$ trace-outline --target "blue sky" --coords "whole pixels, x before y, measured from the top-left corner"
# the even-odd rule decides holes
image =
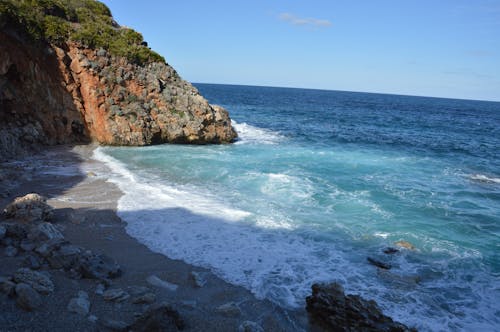
[[[193,82],[238,84],[294,87],[416,95],[500,101],[500,0],[379,0],[375,1],[337,0],[254,0],[250,1],[206,0],[165,1],[157,0],[105,0],[118,23],[138,30],[153,49],[162,54],[184,79]]]

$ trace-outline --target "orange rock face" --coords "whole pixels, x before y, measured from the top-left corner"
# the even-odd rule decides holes
[[[2,146],[0,153],[11,154],[27,145],[79,142],[91,140],[110,145],[145,145],[165,143],[188,143],[192,144],[225,143],[233,141],[237,137],[227,111],[220,107],[210,105],[191,84],[181,79],[172,67],[163,63],[153,63],[143,66],[130,63],[125,59],[112,56],[102,49],[98,50],[82,48],[75,44],[68,44],[63,48],[48,46],[43,49],[32,47],[16,35],[0,32],[0,135]]]

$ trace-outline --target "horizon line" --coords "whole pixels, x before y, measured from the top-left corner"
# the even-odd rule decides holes
[[[448,97],[438,96],[413,95],[409,94],[392,93],[384,92],[360,91],[356,91],[342,90],[322,88],[299,87],[285,86],[260,85],[250,84],[223,83],[197,82],[191,81],[190,84],[204,84],[221,85],[242,86],[255,87],[274,88],[297,89],[309,90],[326,91],[336,92],[359,93],[400,96],[407,97],[427,98],[444,99],[467,101],[486,102],[491,103],[500,103],[500,99],[496,100],[477,99],[467,98]]]

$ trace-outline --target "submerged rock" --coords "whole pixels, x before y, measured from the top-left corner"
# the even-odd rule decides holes
[[[306,308],[312,322],[328,331],[389,331],[393,332],[406,331],[416,331],[396,322],[382,313],[375,301],[371,300],[366,300],[357,295],[345,295],[344,291],[341,285],[337,283],[332,283],[328,284],[314,284],[312,287],[312,295],[306,298]]]
[[[414,245],[409,242],[405,241],[398,241],[394,243],[396,244],[394,245],[411,250],[415,250],[415,249]]]
[[[80,273],[81,273],[82,277],[92,279],[105,279],[118,277],[121,273],[121,269],[119,265],[112,259],[105,255],[99,254],[94,254],[90,252],[87,252],[81,255],[80,255],[77,263],[74,269]]]
[[[52,217],[53,213],[53,208],[46,203],[47,199],[46,198],[35,193],[31,193],[26,195],[22,197],[18,197],[11,203],[5,208],[4,212],[8,217],[17,219],[21,221],[30,222],[40,220],[48,220]]]
[[[371,264],[379,268],[387,270],[391,269],[392,267],[390,264],[382,262],[371,257],[367,257],[367,261]]]

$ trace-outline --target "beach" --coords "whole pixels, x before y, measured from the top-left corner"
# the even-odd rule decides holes
[[[70,278],[63,270],[42,265],[40,271],[48,273],[54,284],[54,291],[42,297],[42,305],[34,311],[24,311],[18,308],[15,300],[3,295],[0,304],[0,331],[67,331],[69,327],[74,331],[110,330],[124,323],[130,324],[152,304],[166,302],[177,310],[185,325],[184,331],[216,330],[227,331],[245,330],[246,326],[258,326],[267,331],[297,331],[309,329],[305,310],[285,310],[267,300],[258,300],[246,289],[232,285],[218,278],[208,271],[151,251],[126,233],[125,224],[116,214],[117,202],[122,193],[115,185],[106,181],[108,169],[101,163],[91,158],[94,145],[49,147],[39,154],[6,162],[1,165],[2,189],[0,204],[3,208],[15,198],[30,193],[37,193],[48,198],[48,204],[56,209],[51,221],[70,243],[95,253],[101,253],[115,260],[121,266],[122,274],[105,286],[105,290],[119,289],[133,296],[122,301],[105,301],[99,290],[101,282],[93,279]],[[25,258],[29,253],[21,250],[13,257],[6,256],[2,244],[0,256],[0,276],[10,276],[25,265]],[[91,308],[87,316],[68,312],[67,305],[81,291],[87,292]],[[134,291],[144,290],[155,295],[153,303],[132,303]],[[8,221],[3,214],[0,222]]]

